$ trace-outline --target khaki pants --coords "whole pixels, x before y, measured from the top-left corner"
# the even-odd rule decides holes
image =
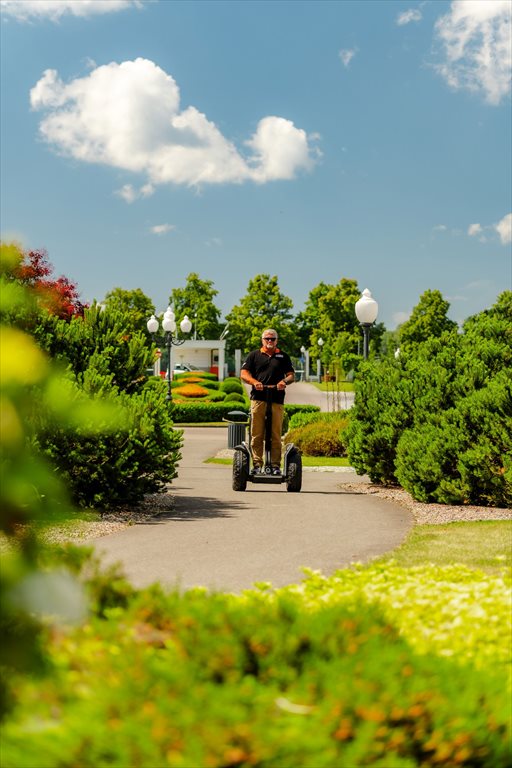
[[[263,401],[257,401],[253,400],[251,403],[251,450],[254,466],[262,466],[264,463],[264,455],[265,418],[267,403]],[[272,403],[272,435],[271,464],[276,467],[280,467],[282,442],[281,437],[284,409],[282,404]]]

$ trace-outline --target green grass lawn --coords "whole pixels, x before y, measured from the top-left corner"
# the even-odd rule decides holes
[[[353,382],[340,381],[339,383],[333,382],[310,382],[318,389],[325,392],[354,392],[354,386]]]
[[[302,460],[303,466],[333,466],[337,467],[344,466],[349,466],[348,458],[344,457],[314,457],[302,456]],[[232,465],[232,459],[228,458],[219,458],[213,457],[206,460],[204,463],[209,463],[225,465]]]
[[[462,564],[491,573],[496,573],[504,566],[512,566],[512,521],[480,521],[476,522],[462,522],[434,525],[418,525],[413,528],[405,541],[398,548],[379,560],[380,563],[393,559],[399,566],[412,567],[429,563],[437,565],[446,565],[452,563]]]

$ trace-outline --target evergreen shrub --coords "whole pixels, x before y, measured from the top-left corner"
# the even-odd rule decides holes
[[[45,418],[43,413],[39,414],[40,425],[33,446],[49,460],[68,487],[73,501],[81,507],[107,508],[126,503],[136,503],[142,500],[145,494],[159,491],[176,476],[182,441],[182,431],[174,430],[166,400],[166,388],[149,387],[136,394],[118,393],[114,390],[101,393],[102,400],[122,410],[122,421],[117,427],[98,434],[93,432],[87,423],[77,425],[71,430]]]
[[[242,394],[235,392],[230,392],[232,393],[228,393],[225,397],[225,402],[240,402],[245,403],[247,402],[247,398]]]
[[[228,394],[235,393],[244,394],[244,388],[239,378],[233,377],[229,377],[220,383],[220,389]]]
[[[467,320],[461,333],[449,331],[420,343],[407,345],[398,359],[362,365],[356,383],[356,396],[347,432],[350,462],[360,474],[367,473],[373,482],[401,485],[420,501],[510,507],[512,503],[512,291],[503,292],[493,307]]]

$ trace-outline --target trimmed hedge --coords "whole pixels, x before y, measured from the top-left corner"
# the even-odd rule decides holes
[[[200,423],[217,422],[221,421],[226,417],[228,412],[234,409],[234,403],[218,402],[210,402],[206,401],[185,403],[173,401],[170,410],[174,423]],[[236,409],[249,413],[249,406],[242,403],[236,403]]]
[[[239,379],[233,378],[232,377],[224,380],[220,385],[220,389],[228,394],[234,393],[243,394],[245,391],[241,382]]]
[[[249,414],[250,410],[250,404],[248,401],[242,402],[214,402],[203,400],[199,402],[175,402],[174,399],[171,408],[171,415],[173,420],[176,424],[183,423],[204,423],[221,421],[229,411],[235,408]],[[320,410],[317,406],[294,404],[285,404],[285,415],[287,420],[290,415],[301,412],[312,413]]]

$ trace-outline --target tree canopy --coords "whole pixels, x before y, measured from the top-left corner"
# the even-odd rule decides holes
[[[421,296],[419,302],[414,308],[410,317],[400,328],[400,342],[401,346],[421,343],[432,337],[439,337],[446,331],[450,331],[456,328],[456,323],[448,318],[447,315],[450,305],[443,297],[439,290],[426,290]]]
[[[247,354],[250,350],[261,346],[261,334],[265,328],[274,328],[279,336],[279,345],[291,355],[298,354],[300,343],[299,337],[296,331],[292,312],[293,306],[292,300],[280,291],[277,276],[271,276],[267,274],[260,274],[251,279],[248,285],[247,292],[238,305],[234,306],[226,318],[229,324],[229,334],[227,338],[227,345],[229,350],[241,349],[243,354]]]
[[[106,309],[113,310],[120,313],[125,316],[126,327],[133,331],[146,331],[146,325],[147,321],[155,312],[155,307],[152,301],[140,288],[128,290],[117,287],[107,293],[103,302]]]
[[[218,339],[223,328],[220,318],[221,313],[214,303],[214,299],[218,292],[213,286],[213,280],[202,280],[197,273],[193,272],[187,276],[186,287],[173,289],[170,296],[170,303],[173,307],[178,324],[186,314],[193,324],[192,332],[199,339]]]

